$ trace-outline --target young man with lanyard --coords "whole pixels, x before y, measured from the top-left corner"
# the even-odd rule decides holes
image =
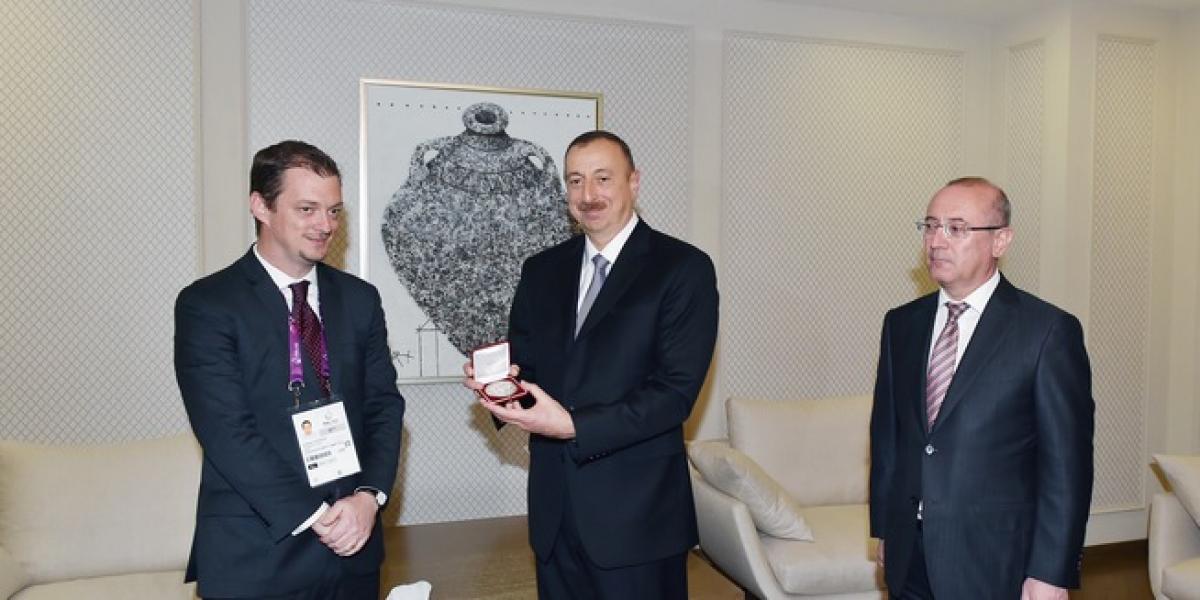
[[[183,289],[176,302],[175,368],[185,408],[204,455],[195,530],[186,579],[198,581],[198,594],[204,598],[377,599],[383,550],[379,512],[393,486],[399,457],[404,402],[396,387],[379,294],[372,285],[322,263],[341,221],[341,178],[335,162],[321,150],[303,142],[285,141],[257,152],[251,171],[250,211],[256,220],[257,244],[234,264]]]

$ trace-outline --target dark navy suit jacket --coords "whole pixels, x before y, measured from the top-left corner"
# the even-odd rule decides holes
[[[717,333],[718,297],[714,268],[708,256],[693,246],[653,230],[643,220],[635,226],[575,339],[574,333],[585,238],[578,236],[526,260],[511,311],[510,328],[513,355],[523,378],[539,384],[571,412],[577,438],[566,441],[531,435],[531,460],[528,495],[531,546],[540,559],[549,556],[568,503],[588,557],[603,568],[640,564],[683,553],[698,541],[682,431],[708,371]]]
[[[342,396],[363,471],[317,488],[310,488],[289,414],[294,399],[288,390],[287,307],[285,300],[251,250],[234,264],[183,289],[175,306],[175,369],[185,407],[204,456],[193,542],[186,580],[197,580],[200,596],[233,597],[271,595],[300,590],[333,573],[367,574],[378,570],[384,553],[379,522],[368,544],[352,557],[340,558],[319,541],[311,529],[292,537],[290,532],[312,515],[323,500],[331,503],[362,485],[391,492],[399,458],[404,400],[397,391],[379,295],[371,284],[323,264],[317,266],[321,318],[327,342],[333,393]],[[321,394],[308,359],[303,400],[314,400]]]

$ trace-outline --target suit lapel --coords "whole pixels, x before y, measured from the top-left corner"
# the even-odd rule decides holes
[[[349,334],[349,325],[340,286],[336,285],[330,273],[331,267],[319,262],[317,268],[318,289],[322,327],[325,338],[330,367],[330,389],[337,389],[337,384],[342,381],[341,376],[343,372],[341,357],[341,350],[345,347]]]
[[[253,299],[247,299],[245,309],[247,313],[257,316],[248,320],[248,326],[253,328],[255,337],[263,342],[261,365],[269,380],[274,379],[270,384],[278,386],[280,401],[291,401],[290,394],[286,393],[288,382],[288,309],[284,297],[251,249],[238,263],[246,279],[246,283]]]
[[[644,220],[639,220],[616,260],[609,269],[609,273],[585,320],[577,338],[583,338],[614,308],[619,300],[641,272],[645,264],[641,257],[649,253],[651,240],[651,230]],[[578,273],[576,279],[576,290],[578,295]]]
[[[1016,312],[1017,298],[1016,290],[1002,275],[1000,281],[987,304],[964,353],[961,362],[957,367],[933,428],[935,431],[961,403],[975,378],[992,362],[991,358],[1001,346]]]
[[[261,314],[269,317],[257,320],[263,327],[269,330],[270,340],[282,348],[286,348],[287,344],[288,328],[287,320],[288,310],[286,302],[281,292],[276,286],[265,269],[251,250],[240,260],[243,271],[246,275],[248,283],[261,304]]]
[[[550,274],[549,287],[552,296],[547,299],[546,306],[558,307],[557,325],[562,333],[563,353],[568,352],[573,345],[576,310],[579,299],[579,284],[584,248],[584,235],[577,235],[564,248]]]

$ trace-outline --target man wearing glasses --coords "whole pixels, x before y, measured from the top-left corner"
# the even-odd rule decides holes
[[[880,540],[878,554],[892,598],[1067,599],[1067,589],[1079,586],[1080,553],[1090,504],[1093,475],[1093,412],[1090,368],[1079,321],[1071,315],[1013,286],[996,268],[1013,239],[1010,202],[1002,190],[985,179],[972,176],[951,181],[934,196],[917,228],[922,233],[927,269],[940,290],[887,312],[884,321],[871,424],[870,535]]]

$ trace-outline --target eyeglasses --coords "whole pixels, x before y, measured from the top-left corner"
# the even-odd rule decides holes
[[[934,234],[939,228],[948,239],[963,239],[969,236],[972,231],[989,231],[1003,229],[1008,225],[978,226],[971,226],[965,221],[961,219],[952,219],[945,222],[940,222],[935,219],[926,219],[925,221],[916,221],[916,229],[924,236],[929,236]]]

